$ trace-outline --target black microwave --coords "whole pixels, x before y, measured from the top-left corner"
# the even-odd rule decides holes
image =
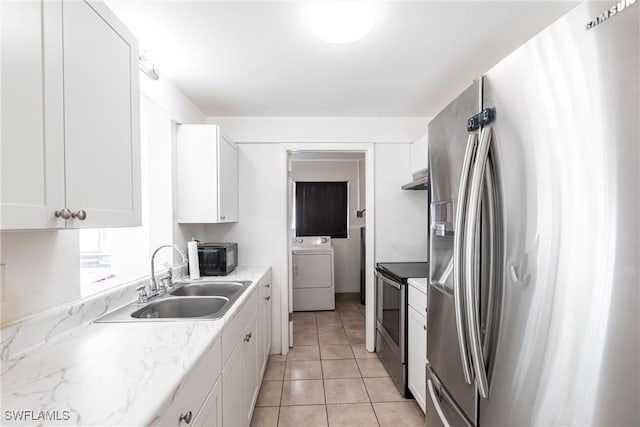
[[[203,243],[198,245],[198,256],[200,276],[223,276],[231,273],[236,268],[238,257],[237,243]]]

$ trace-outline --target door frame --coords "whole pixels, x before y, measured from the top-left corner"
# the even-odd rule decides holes
[[[287,287],[281,293],[281,328],[282,354],[287,354],[289,350],[290,336],[290,329],[289,314],[292,310],[290,296],[292,294],[291,255],[292,238],[290,225],[291,221],[289,209],[290,198],[289,179],[289,165],[290,154],[294,152],[322,152],[363,153],[365,158],[365,171],[366,217],[365,222],[366,226],[365,243],[366,256],[365,263],[365,288],[366,292],[365,311],[365,345],[367,350],[371,352],[375,351],[375,264],[375,201],[374,188],[375,166],[374,150],[375,144],[371,143],[288,143],[281,145],[281,162],[286,171],[283,184],[286,196],[284,201],[286,210],[285,221],[284,245],[286,262],[284,263],[281,277],[286,278]]]

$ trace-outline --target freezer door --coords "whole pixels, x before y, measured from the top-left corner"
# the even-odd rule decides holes
[[[460,206],[458,191],[469,138],[466,127],[466,121],[480,110],[480,84],[474,83],[432,120],[429,126],[429,157],[431,209],[430,214],[430,252],[427,321],[429,328],[427,336],[427,358],[438,377],[471,421],[475,421],[476,405],[476,391],[472,381],[468,384],[463,373],[463,360],[468,360],[467,351],[461,348],[458,338],[459,332],[465,334],[457,325],[454,298],[454,275],[452,269],[454,254],[455,224],[456,210]]]
[[[443,426],[444,427],[472,427],[473,425],[466,417],[446,389],[431,370],[427,369],[427,398],[425,416],[426,414],[426,426],[431,427]]]
[[[497,108],[492,146],[496,153],[504,199],[505,254],[503,311],[488,399],[480,398],[479,425],[636,425],[640,419],[640,397],[639,238],[639,125],[639,41],[640,2],[584,2],[486,73],[484,84],[484,105]],[[616,14],[589,30],[585,25],[615,7]],[[429,318],[430,336],[435,322]]]

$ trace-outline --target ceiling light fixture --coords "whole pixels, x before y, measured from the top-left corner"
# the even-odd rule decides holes
[[[330,0],[325,1],[317,1],[310,4],[310,18],[312,30],[317,36],[330,43],[343,44],[353,42],[362,38],[372,29],[374,22],[375,14],[373,1],[356,1],[344,0],[340,1]]]

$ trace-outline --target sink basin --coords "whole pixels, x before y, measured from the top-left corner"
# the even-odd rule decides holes
[[[142,322],[205,320],[214,320],[222,318],[249,286],[252,282],[244,281],[201,280],[197,282],[183,281],[175,284],[176,288],[168,294],[153,298],[146,303],[133,302],[103,316],[94,322],[101,323]]]
[[[176,296],[189,296],[196,297],[200,296],[205,297],[216,296],[227,297],[231,297],[245,287],[245,284],[240,282],[222,282],[209,281],[205,282],[188,283],[171,292],[171,295]]]
[[[206,316],[210,317],[221,311],[230,300],[225,297],[209,297],[207,298],[182,298],[166,299],[151,303],[138,310],[131,313],[131,317],[136,318],[144,318],[148,319],[155,318],[197,318]]]

